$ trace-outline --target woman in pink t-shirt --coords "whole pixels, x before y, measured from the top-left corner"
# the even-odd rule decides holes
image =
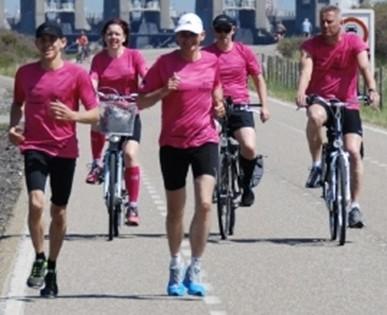
[[[93,58],[90,73],[91,78],[96,89],[107,88],[112,88],[122,95],[138,92],[139,80],[144,77],[146,70],[146,64],[144,59],[139,51],[127,48],[129,36],[129,28],[127,23],[120,19],[112,19],[105,24],[102,30],[102,34],[105,48]],[[139,144],[141,136],[141,121],[139,115],[136,118],[133,136],[125,138],[123,144],[124,158],[126,167],[124,176],[129,198],[126,216],[126,224],[137,226],[139,223],[138,206],[137,204],[139,195],[140,183],[140,170],[139,163],[137,159]],[[92,167],[85,181],[92,184],[99,182],[102,171],[102,163],[101,158],[105,140],[105,135],[92,128],[91,133],[91,143],[93,160]]]
[[[15,76],[14,97],[10,117],[9,138],[12,143],[19,146],[24,156],[26,185],[28,192],[28,225],[36,256],[31,273],[26,282],[29,287],[40,288],[44,283],[44,287],[39,293],[44,297],[54,297],[59,293],[56,278],[56,264],[66,231],[66,211],[71,192],[78,149],[76,133],[76,122],[87,123],[94,123],[98,121],[99,113],[97,98],[90,79],[86,71],[77,65],[63,60],[61,53],[67,43],[59,24],[48,22],[42,24],[37,28],[35,43],[40,55],[39,61],[27,64],[19,68]],[[51,190],[51,222],[49,232],[49,255],[47,261],[44,251],[44,234],[43,215],[45,200],[45,188],[48,176]],[[17,126],[24,115],[25,124],[23,133]],[[80,101],[87,110],[79,112],[79,106]]]
[[[213,28],[216,41],[211,45],[205,48],[205,50],[215,54],[219,59],[220,77],[222,84],[225,98],[230,97],[235,105],[243,106],[248,104],[250,99],[249,95],[248,78],[251,78],[258,96],[262,105],[261,110],[261,121],[264,122],[268,120],[270,116],[267,103],[267,90],[262,71],[262,67],[252,50],[247,46],[239,42],[233,41],[236,31],[236,21],[228,15],[222,14],[213,19]],[[240,144],[241,149],[239,161],[244,173],[243,184],[243,190],[241,198],[241,206],[252,206],[255,196],[250,184],[257,158],[256,137],[253,113],[246,111],[234,111],[229,118],[229,127]]]
[[[218,147],[218,136],[213,119],[215,112],[220,115],[224,111],[218,71],[218,62],[215,55],[200,50],[200,44],[204,37],[202,21],[196,14],[188,13],[181,16],[175,29],[176,39],[179,49],[161,56],[149,70],[144,80],[144,85],[140,92],[138,103],[139,108],[147,108],[162,100],[162,126],[159,140],[160,148],[160,163],[166,192],[167,206],[167,216],[166,223],[169,246],[171,256],[170,269],[170,277],[167,287],[168,295],[182,296],[188,290],[188,294],[201,296],[205,295],[205,289],[200,280],[200,259],[204,251],[210,227],[210,215],[212,194],[215,183],[215,171],[217,167]],[[184,265],[181,261],[180,252],[181,243],[184,235],[183,220],[186,197],[185,185],[187,172],[190,165],[194,178],[195,202],[195,212],[190,228],[191,262],[183,276]]]

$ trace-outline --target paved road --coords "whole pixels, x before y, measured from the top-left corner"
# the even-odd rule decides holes
[[[387,198],[383,185],[387,174],[387,131],[371,127],[365,127],[366,167],[365,187],[361,202],[368,225],[364,230],[349,230],[348,243],[342,247],[337,247],[328,240],[327,212],[321,199],[319,190],[307,190],[303,188],[309,162],[304,134],[305,114],[301,111],[296,111],[292,105],[271,99],[272,120],[264,125],[258,123],[258,143],[261,152],[266,155],[264,179],[256,191],[257,202],[253,207],[238,209],[235,235],[228,241],[219,241],[214,210],[212,231],[203,263],[205,274],[204,280],[209,285],[209,295],[205,299],[191,298],[170,298],[165,295],[165,286],[168,275],[168,258],[164,226],[165,204],[158,162],[157,138],[159,129],[160,114],[158,106],[143,112],[143,135],[141,154],[143,174],[141,200],[141,226],[136,228],[124,228],[122,237],[111,242],[106,241],[107,215],[101,198],[101,187],[84,184],[89,157],[88,128],[84,126],[79,127],[81,150],[69,212],[68,232],[58,265],[60,296],[53,300],[39,299],[37,291],[25,288],[25,281],[33,256],[29,238],[22,223],[25,218],[26,199],[23,193],[16,208],[16,215],[0,249],[8,259],[9,270],[0,299],[0,314],[203,314],[218,315],[233,314],[387,314],[387,213],[385,209]],[[192,213],[193,197],[189,195],[186,214],[189,218]],[[183,254],[185,259],[189,259],[188,245],[185,241]]]

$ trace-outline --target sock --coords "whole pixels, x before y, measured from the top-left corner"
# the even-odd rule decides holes
[[[243,187],[249,187],[254,169],[256,161],[256,158],[249,160],[240,155],[239,157],[240,161],[240,165],[243,171]]]
[[[191,268],[196,270],[200,270],[201,266],[201,257],[191,257],[191,262],[190,266]]]
[[[45,260],[46,259],[45,254],[46,253],[42,252],[40,253],[36,253],[36,260]]]
[[[140,186],[140,167],[136,166],[134,167],[130,167],[125,169],[125,179],[126,187],[129,197],[129,204],[131,205],[135,204],[136,206],[138,201]]]
[[[358,202],[355,201],[351,203],[351,209],[356,208],[354,207],[360,208],[360,206]]]
[[[170,265],[171,270],[172,268],[176,268],[181,265],[181,258],[179,254],[178,254],[174,256],[171,256]]]
[[[56,267],[56,262],[57,261],[53,260],[48,259],[47,264],[47,270],[51,271],[55,271]]]
[[[321,167],[321,162],[319,159],[318,161],[314,161],[312,165],[312,167]]]
[[[105,135],[99,132],[95,131],[91,131],[91,135],[90,133],[91,139],[91,144],[92,154],[93,160],[101,160],[102,153],[105,142]]]

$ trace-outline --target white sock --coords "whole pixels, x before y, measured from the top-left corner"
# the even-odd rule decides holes
[[[180,254],[178,254],[174,256],[171,256],[170,264],[170,268],[176,268],[181,265],[181,259]]]
[[[193,269],[200,270],[201,266],[201,257],[191,257],[191,263],[190,265]]]
[[[314,161],[312,165],[312,167],[321,167],[321,160],[317,160],[319,161]]]
[[[360,206],[358,202],[352,202],[351,205],[351,209],[355,208],[356,207],[360,209]]]

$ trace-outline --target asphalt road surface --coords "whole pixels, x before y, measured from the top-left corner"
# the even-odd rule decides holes
[[[305,112],[296,111],[294,105],[270,99],[272,119],[264,125],[257,121],[258,145],[259,151],[266,156],[264,177],[256,192],[256,201],[252,208],[238,208],[235,234],[227,241],[220,241],[214,208],[212,229],[203,261],[204,281],[210,290],[204,299],[191,297],[173,298],[166,296],[169,258],[164,224],[166,212],[164,195],[158,160],[158,137],[160,117],[159,105],[142,112],[143,130],[141,150],[142,183],[140,204],[141,222],[139,227],[124,227],[120,238],[108,243],[106,235],[108,218],[102,197],[102,187],[86,185],[84,181],[90,156],[88,126],[79,126],[81,155],[78,161],[74,187],[68,213],[68,231],[58,264],[59,297],[49,300],[40,298],[38,291],[27,288],[25,282],[31,266],[33,252],[25,225],[26,194],[24,189],[16,207],[15,215],[0,248],[2,256],[6,257],[2,271],[2,292],[0,298],[0,314],[56,314],[202,314],[217,315],[258,314],[387,314],[387,197],[385,183],[387,172],[387,131],[365,125],[365,183],[361,203],[367,226],[361,230],[348,230],[347,243],[340,247],[329,241],[328,214],[320,195],[320,189],[308,190],[304,188],[310,162],[304,133]],[[189,196],[186,209],[186,231],[193,208],[192,187],[189,179]],[[186,240],[183,245],[183,258],[189,260],[189,246]],[[147,58],[153,61],[159,52],[147,51]]]

